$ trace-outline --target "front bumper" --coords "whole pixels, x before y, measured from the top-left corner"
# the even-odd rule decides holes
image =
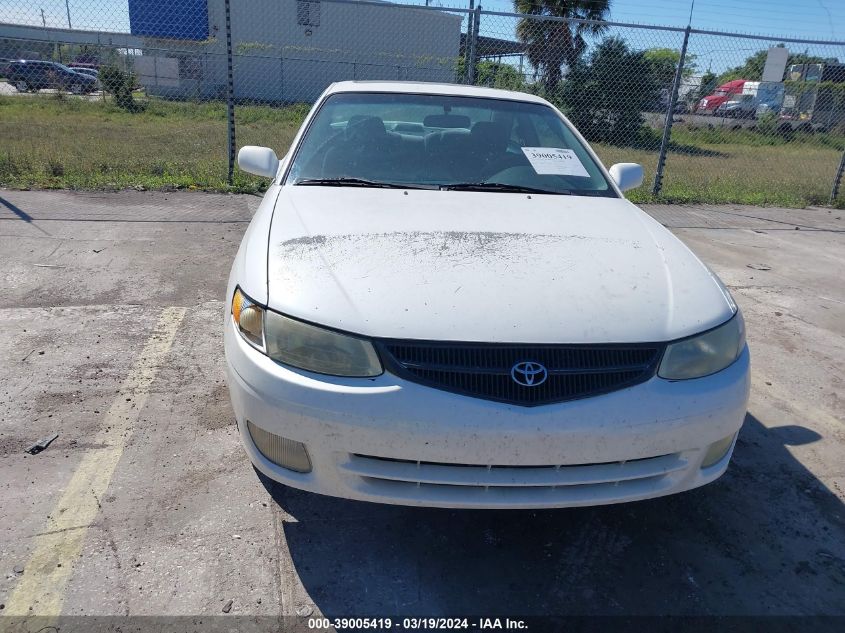
[[[684,491],[713,481],[726,470],[734,445],[720,461],[704,469],[700,466],[709,445],[737,433],[744,419],[749,390],[749,356],[747,348],[733,366],[703,379],[672,382],[655,377],[637,386],[593,398],[529,408],[476,399],[411,383],[388,373],[373,379],[352,379],[324,376],[282,366],[245,344],[228,319],[225,332],[228,384],[241,438],[252,463],[268,477],[295,488],[350,499],[408,505],[475,508],[533,508],[596,505],[644,499]],[[313,469],[301,474],[270,463],[258,450],[247,429],[246,420],[264,430],[306,445]]]

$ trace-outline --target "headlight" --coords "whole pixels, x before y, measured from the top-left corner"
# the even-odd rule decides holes
[[[312,372],[345,377],[373,377],[384,373],[374,346],[366,340],[305,323],[262,308],[236,288],[232,302],[232,315],[240,333],[246,341],[276,361]]]
[[[232,302],[232,315],[240,333],[247,342],[263,351],[264,344],[263,337],[263,318],[264,310],[250,299],[238,289],[235,290]]]
[[[265,317],[265,335],[267,355],[280,362],[313,372],[338,376],[359,377],[371,377],[380,375],[383,371],[378,357],[371,343],[365,340],[301,322],[267,310]]]
[[[734,317],[724,324],[700,335],[670,344],[667,348],[658,371],[659,376],[666,379],[679,380],[703,377],[718,372],[732,364],[740,355],[745,345],[745,327],[741,312],[737,311]]]

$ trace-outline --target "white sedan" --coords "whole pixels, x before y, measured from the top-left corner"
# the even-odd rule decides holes
[[[238,155],[241,169],[274,179],[243,239],[229,278],[224,332],[229,388],[241,438],[253,465],[268,477],[293,487],[337,497],[387,503],[462,508],[530,508],[580,506],[631,501],[685,491],[715,480],[726,470],[745,414],[749,388],[749,359],[742,316],[724,285],[682,242],[622,196],[644,179],[641,166],[621,163],[606,170],[588,144],[553,105],[534,95],[467,86],[392,82],[343,82],[330,86],[312,108],[288,152],[280,161],[271,149],[245,146]]]

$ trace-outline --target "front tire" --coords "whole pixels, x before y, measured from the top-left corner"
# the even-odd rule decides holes
[[[23,80],[18,80],[20,81],[15,82],[15,87],[18,92],[23,93],[27,92],[31,89],[27,82]]]
[[[75,82],[70,85],[70,91],[74,94],[79,95],[83,94],[83,88],[82,84]]]

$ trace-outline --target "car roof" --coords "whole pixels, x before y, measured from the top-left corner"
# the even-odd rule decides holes
[[[521,92],[466,85],[443,83],[403,81],[343,81],[334,83],[327,88],[325,94],[356,92],[369,92],[440,95],[479,97],[536,103],[551,105],[548,101],[538,96]]]

